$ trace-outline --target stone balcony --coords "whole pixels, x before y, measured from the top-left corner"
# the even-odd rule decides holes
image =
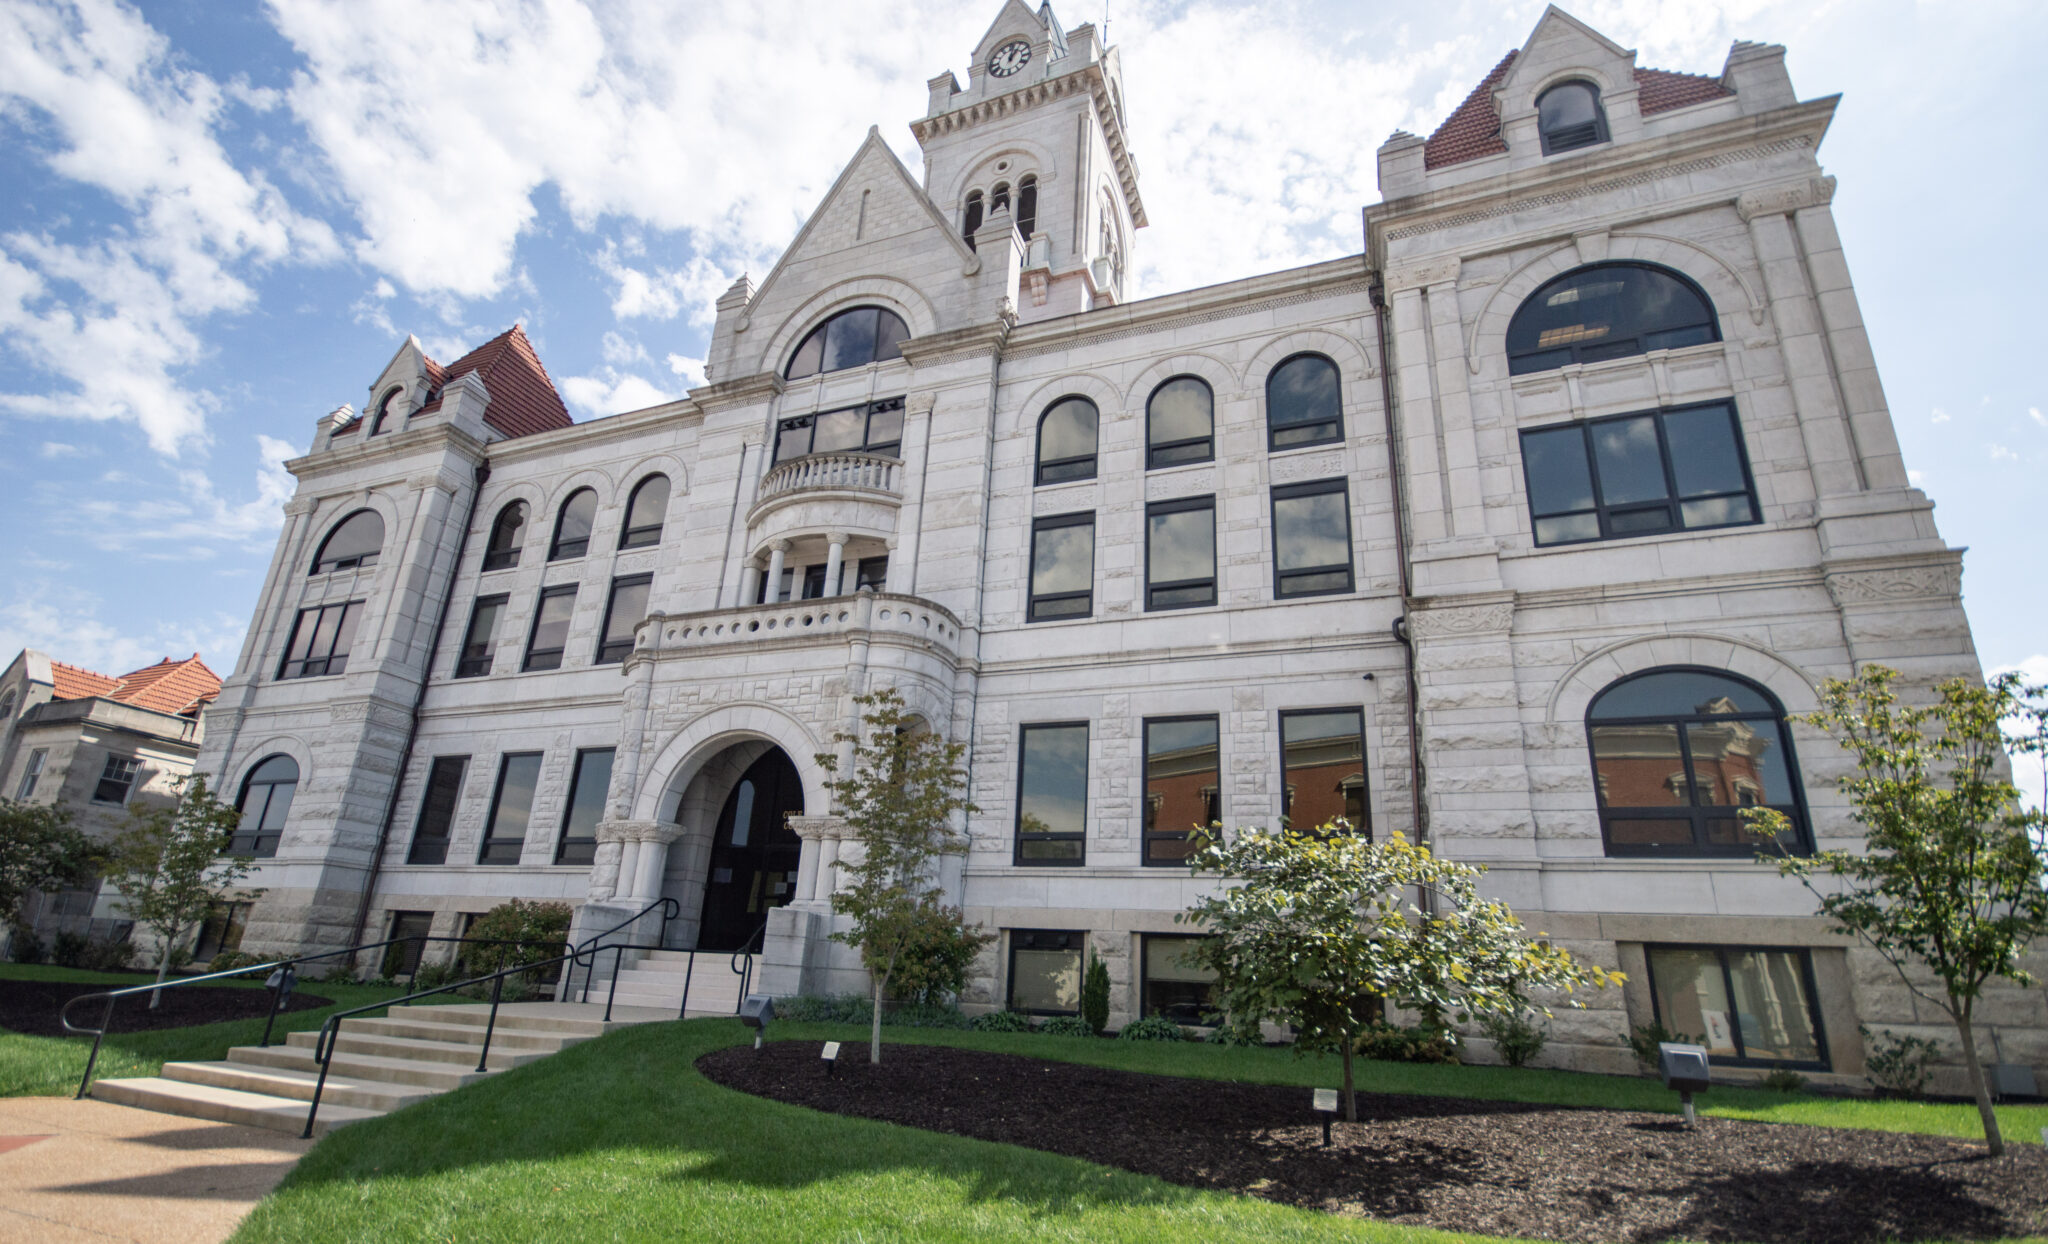
[[[950,666],[957,663],[963,645],[959,619],[943,606],[919,597],[864,590],[852,595],[678,614],[651,614],[636,631],[634,651],[627,664],[643,659],[672,660],[750,649],[812,646],[839,649],[857,642],[923,650]]]
[[[901,504],[903,462],[891,457],[852,452],[805,455],[774,466],[762,480],[747,518],[749,529],[760,539],[802,530],[848,529],[885,535],[893,533],[896,513]]]

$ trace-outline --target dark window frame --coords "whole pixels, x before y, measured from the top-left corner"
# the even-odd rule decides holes
[[[1216,727],[1216,779],[1213,824],[1221,821],[1222,812],[1223,736],[1220,713],[1195,713],[1147,717],[1141,721],[1140,827],[1141,865],[1148,867],[1188,867],[1186,856],[1170,859],[1153,859],[1152,844],[1156,841],[1187,842],[1193,830],[1159,830],[1154,827],[1150,799],[1150,778],[1151,760],[1150,735],[1153,725],[1189,722],[1208,722]]]
[[[516,842],[517,847],[509,864],[517,865],[523,855],[526,839],[532,830],[533,807],[530,802],[527,809],[527,829],[519,838],[497,837],[494,832],[498,822],[506,780],[514,761],[533,757],[537,761],[536,782],[534,798],[538,800],[539,766],[544,764],[544,752],[513,752],[502,754],[488,814],[480,837],[476,863],[480,866],[489,865],[506,866],[506,861],[491,859],[494,847]]]
[[[1282,804],[1281,815],[1292,823],[1289,811],[1291,804],[1287,750],[1286,722],[1293,717],[1321,716],[1344,712],[1357,714],[1359,724],[1359,747],[1361,780],[1360,817],[1352,827],[1354,836],[1372,839],[1371,808],[1370,754],[1366,734],[1366,712],[1361,705],[1336,705],[1325,707],[1306,707],[1279,710],[1276,731]]]
[[[96,782],[90,802],[120,805],[126,805],[141,771],[141,757],[109,752],[105,758],[101,773]],[[110,796],[106,793],[111,782],[118,792]]]
[[[46,765],[49,747],[31,749],[14,797],[17,802],[28,800],[32,796]]]
[[[1266,382],[1265,395],[1269,452],[1282,452],[1315,446],[1339,443],[1345,440],[1342,373],[1333,360],[1319,351],[1299,351],[1282,360],[1269,371]],[[1288,366],[1304,359],[1318,360],[1330,367],[1337,384],[1337,407],[1331,419],[1276,425],[1272,419],[1272,388],[1275,377]],[[1277,443],[1277,437],[1283,433],[1328,426],[1328,433],[1309,440],[1296,441],[1283,445]]]
[[[1832,1060],[1812,962],[1812,948],[1801,946],[1657,942],[1644,944],[1645,976],[1656,1024],[1664,1025],[1654,967],[1654,951],[1712,952],[1717,958],[1722,972],[1724,990],[1730,1007],[1731,1033],[1739,1052],[1745,1050],[1738,999],[1730,964],[1730,953],[1781,953],[1793,955],[1800,966],[1813,1038],[1820,1057],[1817,1061],[1748,1058],[1743,1052],[1734,1057],[1716,1055],[1714,1061],[1721,1066],[1832,1071]]]
[[[1016,1008],[1017,958],[1019,951],[1067,951],[1068,946],[1041,946],[1025,943],[1042,938],[1076,939],[1071,951],[1078,956],[1081,978],[1084,985],[1088,954],[1088,931],[1034,928],[1006,929],[1008,936],[1007,961],[1005,983],[1005,1007],[1019,1010],[1024,1014],[1044,1016],[1078,1015],[1078,996],[1075,1009]]]
[[[402,387],[395,386],[385,393],[375,408],[365,439],[381,434],[386,430],[384,426],[392,403],[402,392]]]
[[[494,519],[480,570],[486,572],[515,567],[519,564],[531,509],[524,500],[514,499],[501,508]],[[518,522],[507,547],[500,547],[499,540],[507,519],[516,510],[518,514]]]
[[[1532,541],[1538,548],[1556,548],[1618,540],[1674,535],[1761,525],[1764,520],[1740,416],[1732,398],[1522,428],[1516,444],[1521,457]],[[1733,446],[1745,487],[1741,490],[1687,497],[1680,495],[1665,421],[1667,416],[1711,409],[1724,411],[1729,423]],[[1631,502],[1608,505],[1604,499],[1593,429],[1606,424],[1651,417],[1657,435],[1659,462],[1667,489],[1663,501]],[[1528,437],[1580,428],[1587,471],[1591,481],[1593,507],[1537,513],[1535,482],[1530,473],[1529,454],[1522,449]],[[1696,526],[1684,525],[1683,503],[1738,498],[1749,501],[1750,519]],[[1537,534],[1537,523],[1547,519],[1575,517],[1592,513],[1601,534],[1577,539],[1543,540]],[[1662,505],[1672,525],[1652,530],[1613,530],[1614,515],[1652,512]]]
[[[489,676],[494,666],[497,636],[496,627],[509,607],[509,594],[499,593],[478,597],[474,600],[469,625],[465,628],[462,646],[457,655],[457,662],[453,678],[467,678]],[[494,607],[500,611],[482,642],[482,652],[480,656],[471,650],[477,643],[475,631],[479,617],[487,607]]]
[[[378,563],[383,542],[388,533],[383,516],[374,509],[363,507],[353,511],[334,524],[320,542],[310,574],[322,575],[344,570],[370,568]],[[329,560],[327,556],[328,548],[344,529],[363,516],[367,516],[376,523],[378,532],[378,547],[365,553]]]
[[[430,944],[425,939],[431,935],[433,911],[392,910],[387,913],[387,937],[393,940],[384,952],[379,971],[386,978],[411,977],[419,967],[426,947]]]
[[[246,930],[246,923],[253,906],[253,900],[217,900],[209,905],[192,948],[192,962],[203,965],[225,951],[238,950]]]
[[[976,249],[975,235],[980,228],[985,216],[985,202],[983,192],[977,189],[969,192],[965,198],[962,217],[962,236],[971,252]]]
[[[1697,282],[1683,272],[1659,264],[1630,260],[1612,260],[1581,265],[1546,281],[1518,304],[1502,340],[1511,376],[1536,374],[1560,368],[1642,356],[1655,349],[1672,349],[1723,341],[1718,307]],[[1625,325],[1631,330],[1627,336],[1604,336],[1595,343],[1564,342],[1547,348],[1535,348],[1514,352],[1508,344],[1516,338],[1518,321],[1529,308],[1545,304],[1554,292],[1577,281],[1597,278],[1598,273],[1625,269],[1639,270],[1675,283],[1696,300],[1704,314],[1703,320],[1649,331],[1635,325]],[[1650,337],[1690,331],[1704,327],[1709,332],[1706,341],[1674,345],[1649,345]],[[1570,357],[1561,361],[1543,362],[1549,356],[1567,352]],[[1640,342],[1642,349],[1624,347]]]
[[[900,343],[911,338],[907,322],[899,312],[874,302],[845,308],[830,315],[806,333],[792,350],[782,372],[783,380],[792,381],[841,372],[901,358]],[[828,331],[835,322],[866,311],[876,312],[875,332],[871,340],[870,356],[866,359],[828,370],[824,368],[822,354]],[[817,369],[798,374],[796,370],[799,358],[814,339],[819,341],[820,359]],[[903,331],[901,336],[892,339],[887,347],[880,346],[884,333],[883,316],[891,317]],[[968,231],[971,248],[972,232]],[[884,353],[885,348],[896,352]]]
[[[817,452],[837,454],[864,454],[901,461],[902,420],[899,413],[897,435],[894,440],[874,441],[875,415],[906,412],[906,398],[899,396],[824,410],[778,420],[770,467],[812,456]],[[861,447],[819,451],[808,448],[814,441],[817,419],[850,410],[864,411],[863,438]],[[782,451],[786,435],[799,429],[807,430],[803,452],[784,455]]]
[[[333,676],[345,673],[364,604],[362,599],[304,607],[299,610],[279,665],[277,680]],[[329,611],[337,612],[336,623],[324,655],[314,656],[310,645],[317,640],[321,624]],[[310,619],[313,630],[309,636],[306,655],[295,659],[292,654],[297,649],[299,638]],[[356,611],[355,618],[351,618],[350,611]]]
[[[1269,507],[1273,536],[1273,588],[1275,601],[1350,594],[1356,591],[1354,528],[1349,504],[1348,479],[1341,477],[1274,486],[1269,490]],[[1342,495],[1345,524],[1346,561],[1342,563],[1285,570],[1281,568],[1279,506],[1282,501],[1332,494]],[[1309,590],[1288,590],[1288,580],[1331,574],[1341,570],[1345,578],[1344,586]]]
[[[611,634],[613,617],[622,588],[647,587],[651,590],[652,573],[639,574],[613,577],[608,595],[603,622],[598,635],[598,644],[593,665],[620,663],[632,652],[634,640],[630,632],[624,641],[608,641],[607,637]]]
[[[1079,394],[1067,394],[1046,405],[1038,419],[1034,469],[1034,487],[1093,480],[1097,478],[1099,465],[1101,419],[1099,406],[1091,399]],[[1044,457],[1044,430],[1047,419],[1069,401],[1083,402],[1096,414],[1096,446],[1090,453],[1049,460]],[[1084,464],[1086,472],[1049,478],[1047,473]]]
[[[1178,373],[1162,380],[1148,395],[1145,408],[1145,447],[1147,472],[1206,463],[1215,461],[1216,421],[1216,401],[1214,389],[1204,377],[1193,373]],[[1209,396],[1209,432],[1201,437],[1187,437],[1165,442],[1155,442],[1152,437],[1153,405],[1158,396],[1166,387],[1182,380],[1192,380],[1199,384]],[[1158,456],[1197,445],[1205,447],[1201,456],[1160,460]]]
[[[1216,498],[1212,493],[1197,497],[1188,497],[1148,503],[1145,510],[1145,612],[1158,612],[1215,606],[1219,600],[1215,531],[1216,515]],[[1210,515],[1211,531],[1211,573],[1205,578],[1154,582],[1152,576],[1151,521],[1155,515],[1197,511],[1204,510]],[[1207,584],[1209,599],[1176,603],[1154,604],[1154,592],[1187,590]]]
[[[621,551],[659,546],[665,526],[666,512],[673,495],[672,482],[664,472],[653,472],[641,479],[630,492],[622,523],[621,535],[618,547]],[[633,515],[643,492],[658,481],[667,495],[657,521],[651,524],[632,525]]]
[[[420,797],[420,804],[406,861],[408,865],[445,865],[467,779],[472,755],[433,756]],[[445,767],[452,767],[452,792],[447,796],[446,819],[439,834],[425,833],[429,816],[436,813],[437,780]]]
[[[1015,227],[1021,238],[1028,244],[1035,230],[1037,214],[1038,180],[1036,174],[1028,173],[1019,178],[1016,194]]]
[[[1754,859],[1760,847],[1756,844],[1713,844],[1708,841],[1707,820],[1726,819],[1737,805],[1635,806],[1611,807],[1601,789],[1599,763],[1592,732],[1595,726],[1676,726],[1686,787],[1693,793],[1701,789],[1692,757],[1688,724],[1757,720],[1774,721],[1784,751],[1785,777],[1793,798],[1790,805],[1758,804],[1783,811],[1792,823],[1794,841],[1787,850],[1792,854],[1809,857],[1815,849],[1803,778],[1796,756],[1796,748],[1782,702],[1764,686],[1727,670],[1695,665],[1664,665],[1632,673],[1607,684],[1589,701],[1584,721],[1588,762],[1591,767],[1604,853],[1612,858]],[[1649,676],[1667,673],[1698,673],[1739,683],[1765,700],[1771,711],[1712,715],[1693,712],[1594,719],[1592,714],[1604,696],[1625,684]],[[1690,845],[1614,844],[1609,823],[1614,819],[1689,821],[1693,837]]]
[[[553,861],[556,866],[593,866],[598,843],[594,823],[589,837],[571,837],[570,832],[577,804],[577,793],[585,777],[584,766],[586,757],[602,752],[612,755],[612,764],[616,764],[616,746],[577,748],[572,761],[571,780],[563,810],[561,831],[558,836]],[[601,804],[599,820],[603,820]],[[572,854],[584,858],[569,858]]]
[[[1094,510],[1033,518],[1030,552],[1027,564],[1027,622],[1058,621],[1092,617],[1094,573],[1094,556],[1096,516]],[[1040,532],[1083,525],[1090,527],[1090,579],[1087,591],[1039,594],[1035,587],[1036,554]],[[1076,600],[1084,601],[1087,607],[1078,613],[1049,613],[1041,616],[1040,606]]]
[[[587,555],[590,542],[594,537],[599,500],[594,487],[584,486],[571,491],[558,509],[549,548],[548,561],[573,560]],[[563,540],[562,530],[571,506],[587,494],[591,499],[591,531],[583,537]]]
[[[1163,1008],[1155,1005],[1152,1000],[1150,967],[1153,943],[1169,941],[1182,942],[1197,942],[1211,940],[1215,935],[1163,933],[1142,933],[1140,937],[1139,1007],[1140,1017],[1149,1017],[1163,1013]],[[1211,1005],[1195,1016],[1187,1019],[1178,1019],[1168,1016],[1174,1022],[1189,1025],[1203,1025],[1205,1020],[1218,1017],[1219,1009]]]
[[[287,817],[303,774],[295,759],[284,753],[270,753],[251,766],[244,778],[235,806],[240,816],[224,854],[252,858],[271,858],[275,856],[284,826],[282,822],[273,829],[264,829],[272,805],[277,798],[279,787],[290,786],[282,816]],[[292,777],[288,780],[275,778],[258,781],[258,776],[265,766],[278,759],[284,759],[292,764]],[[263,804],[258,811],[254,830],[245,830],[242,826],[248,815],[251,792],[258,786],[264,787]]]
[[[570,636],[565,633],[562,647],[536,650],[534,643],[545,613],[546,603],[550,598],[566,596],[574,600],[579,586],[576,582],[543,587],[537,599],[522,662],[522,672],[539,670],[543,671],[558,670],[567,651]],[[553,664],[536,664],[536,656],[546,659],[552,656]],[[573,605],[570,614],[573,620]]]
[[[1092,763],[1085,763],[1082,790],[1082,830],[1078,832],[1054,831],[1028,833],[1023,829],[1026,741],[1033,730],[1078,729],[1084,731],[1085,747],[1092,750],[1092,724],[1085,720],[1022,723],[1019,729],[1016,804],[1013,820],[1013,864],[1017,866],[1081,867],[1086,865],[1088,789],[1092,774]],[[1025,858],[1024,847],[1026,842],[1077,842],[1082,849],[1074,859]]]
[[[1538,111],[1538,129],[1542,155],[1547,156],[1583,149],[1611,141],[1604,106],[1603,96],[1599,86],[1586,78],[1569,78],[1546,87],[1536,98],[1535,105]],[[1592,94],[1594,121],[1558,129],[1544,129],[1541,120],[1542,101],[1558,90],[1580,86]]]

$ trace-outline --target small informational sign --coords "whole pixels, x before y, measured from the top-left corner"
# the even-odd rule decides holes
[[[1313,1110],[1322,1113],[1335,1113],[1339,1109],[1337,1089],[1313,1089]]]
[[[827,1061],[836,1061],[840,1051],[840,1043],[835,1041],[824,1043],[823,1047],[822,1058]]]

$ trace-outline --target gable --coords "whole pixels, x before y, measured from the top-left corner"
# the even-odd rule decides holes
[[[992,51],[1013,39],[1022,38],[1036,45],[1047,36],[1047,27],[1034,10],[1020,0],[1006,0],[1005,4],[975,48],[973,73],[978,74]]]

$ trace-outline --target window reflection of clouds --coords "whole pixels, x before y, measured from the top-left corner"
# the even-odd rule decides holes
[[[1059,727],[1033,727],[1023,731],[1023,772],[1020,817],[1037,819],[1041,832],[1084,832],[1085,826],[1086,793],[1088,769],[1088,729],[1083,725]]]
[[[1033,592],[1038,595],[1087,591],[1092,583],[1093,524],[1078,524],[1071,526],[1040,530],[1034,557]]]
[[[1348,528],[1344,495],[1341,491],[1284,499],[1276,502],[1276,555],[1283,570],[1346,564],[1349,559]]]
[[[1150,580],[1157,583],[1210,577],[1214,572],[1214,535],[1213,510],[1205,508],[1150,515],[1149,523]]]

